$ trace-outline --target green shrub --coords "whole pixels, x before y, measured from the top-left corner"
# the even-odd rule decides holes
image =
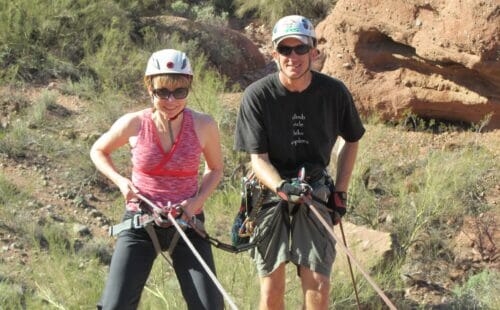
[[[217,13],[215,8],[210,5],[206,5],[202,6],[198,6],[192,7],[195,15],[195,19],[197,22],[206,23],[211,25],[215,25],[223,27],[227,25],[228,12],[221,12]]]
[[[96,68],[88,58],[92,59],[103,47],[105,51],[117,51],[111,48],[119,44],[123,51],[131,51],[134,45],[131,39],[134,29],[134,22],[128,14],[112,1],[72,1],[68,0],[58,1],[34,1],[23,0],[14,2],[2,0],[0,4],[0,65],[3,69],[0,78],[4,80],[46,81],[50,77],[78,79],[95,72]],[[104,82],[108,84],[123,83],[128,81],[122,76],[112,77],[106,74]],[[107,33],[113,29],[118,29],[130,40],[125,40],[113,33]],[[108,59],[104,61],[96,63],[96,65],[116,65]],[[135,58],[131,57],[125,60],[130,61]],[[110,42],[111,38],[118,42]],[[119,53],[117,59],[122,60]],[[119,66],[123,67],[124,61]]]
[[[458,300],[454,303],[461,308],[474,309],[500,309],[500,274],[498,271],[485,269],[479,273],[470,277],[462,286],[454,287],[453,292]]]
[[[171,4],[171,8],[174,14],[180,16],[186,16],[187,18],[189,11],[189,4],[186,3],[180,0],[178,0]]]
[[[120,28],[119,24],[113,24],[109,30],[103,33],[102,46],[93,54],[88,56],[84,62],[89,67],[93,69],[102,81],[104,87],[112,89],[119,89],[133,91],[139,89],[142,84],[140,78],[143,74],[145,65],[149,56],[147,53],[141,51],[134,47],[127,32]]]
[[[329,1],[325,0],[315,1],[310,0],[304,1],[285,0],[281,1],[272,1],[260,0],[256,1],[236,0],[235,3],[237,15],[242,16],[250,14],[259,17],[270,24],[273,24],[280,18],[287,15],[295,15],[295,14],[304,16],[314,20],[324,18],[328,12],[334,5],[337,1]]]
[[[487,210],[487,206],[481,199],[480,193],[493,182],[491,176],[492,166],[499,170],[493,154],[475,144],[464,144],[461,148],[453,150],[431,148],[424,153],[418,143],[408,143],[403,137],[395,136],[386,126],[370,127],[370,139],[363,139],[352,179],[350,190],[350,205],[353,206],[348,215],[349,219],[359,224],[368,225],[376,229],[384,229],[393,232],[404,249],[408,249],[424,232],[439,235],[439,232],[433,232],[434,227],[447,227],[441,224],[453,219],[458,223],[465,214],[476,215]],[[384,138],[393,140],[394,148],[387,150],[376,150]],[[420,144],[431,143],[432,134],[426,135],[422,134]],[[387,224],[385,219],[390,219]]]
[[[396,216],[395,228],[399,235],[399,239],[404,248],[410,245],[422,231],[426,231],[436,222],[445,222],[453,218],[457,219],[461,218],[466,214],[475,214],[479,201],[471,201],[463,198],[469,193],[476,190],[475,186],[481,183],[491,166],[492,155],[472,145],[459,152],[437,151],[430,153],[424,162],[409,176],[402,182],[397,195],[398,199],[398,206],[392,210]],[[403,186],[410,183],[414,186]]]
[[[20,119],[16,119],[11,129],[7,130],[9,131],[0,132],[0,152],[12,158],[24,158],[30,156],[32,153],[32,147],[35,142],[26,123],[23,123]]]
[[[5,206],[7,206],[13,203],[17,200],[20,193],[19,189],[17,187],[7,180],[6,176],[2,173],[0,173],[0,205]],[[7,207],[0,209],[3,213],[7,211]],[[2,216],[1,218],[5,219],[6,217]],[[4,215],[6,214],[1,214]]]
[[[26,113],[26,120],[28,123],[30,128],[35,128],[42,127],[48,123],[47,114],[48,110],[51,106],[55,106],[57,103],[57,98],[58,94],[54,91],[43,90],[41,94],[40,98],[34,102],[34,103]]]
[[[133,15],[144,16],[144,15],[159,14],[163,13],[168,7],[168,4],[173,0],[161,0],[163,1],[157,0],[113,0],[119,4],[121,8]]]
[[[0,283],[0,303],[3,309],[23,309],[23,305],[26,305],[26,295],[25,289],[23,286],[16,283],[11,283],[2,280]]]
[[[84,76],[78,81],[72,81],[71,79],[67,79],[65,83],[60,86],[61,93],[67,95],[73,95],[83,99],[89,100],[97,98],[99,87],[96,81],[92,77]]]

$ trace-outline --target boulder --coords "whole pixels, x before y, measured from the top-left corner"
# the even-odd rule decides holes
[[[393,243],[393,238],[390,233],[386,232],[378,231],[362,226],[358,226],[343,220],[343,227],[348,248],[365,272],[370,274],[372,269],[386,262],[395,252],[397,245]],[[337,245],[337,256],[334,265],[335,276],[346,279],[343,281],[350,281],[350,273],[346,255]],[[342,236],[338,225],[334,227],[334,232],[337,238],[342,242]],[[361,275],[361,273],[353,262],[351,262],[353,273]]]
[[[500,5],[495,1],[461,0],[417,0],[413,1],[393,0],[339,0],[331,14],[317,25],[318,45],[321,55],[317,66],[323,72],[341,79],[350,89],[361,112],[365,114],[378,113],[383,120],[400,119],[409,111],[422,117],[461,121],[478,124],[489,117],[487,128],[500,128],[500,51],[499,47],[500,21]]]

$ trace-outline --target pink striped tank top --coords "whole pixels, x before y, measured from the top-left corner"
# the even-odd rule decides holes
[[[132,174],[132,181],[142,194],[160,206],[166,206],[169,202],[176,204],[196,195],[198,188],[198,171],[202,149],[194,128],[192,111],[186,108],[183,113],[181,128],[169,152],[165,152],[161,145],[158,131],[152,119],[152,109],[146,110],[142,117],[141,128],[138,134],[136,144],[131,148],[133,169]],[[127,211],[138,211],[137,203],[127,202]]]

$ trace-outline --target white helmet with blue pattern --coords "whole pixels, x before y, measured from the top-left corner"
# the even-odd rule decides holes
[[[290,15],[282,18],[276,23],[273,29],[272,36],[272,41],[275,47],[283,40],[287,38],[295,38],[301,40],[304,44],[308,44],[312,46],[316,46],[316,36],[313,25],[310,20],[302,16],[298,15]]]

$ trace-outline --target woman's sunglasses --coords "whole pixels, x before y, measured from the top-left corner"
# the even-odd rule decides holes
[[[309,52],[311,48],[312,47],[306,44],[299,44],[301,45],[293,46],[279,45],[277,48],[278,53],[284,56],[290,56],[293,50],[297,55],[303,55]]]
[[[178,88],[172,91],[166,88],[161,88],[157,89],[154,89],[152,93],[153,93],[153,95],[161,99],[168,99],[171,95],[176,99],[182,99],[186,98],[189,92],[189,88]]]

